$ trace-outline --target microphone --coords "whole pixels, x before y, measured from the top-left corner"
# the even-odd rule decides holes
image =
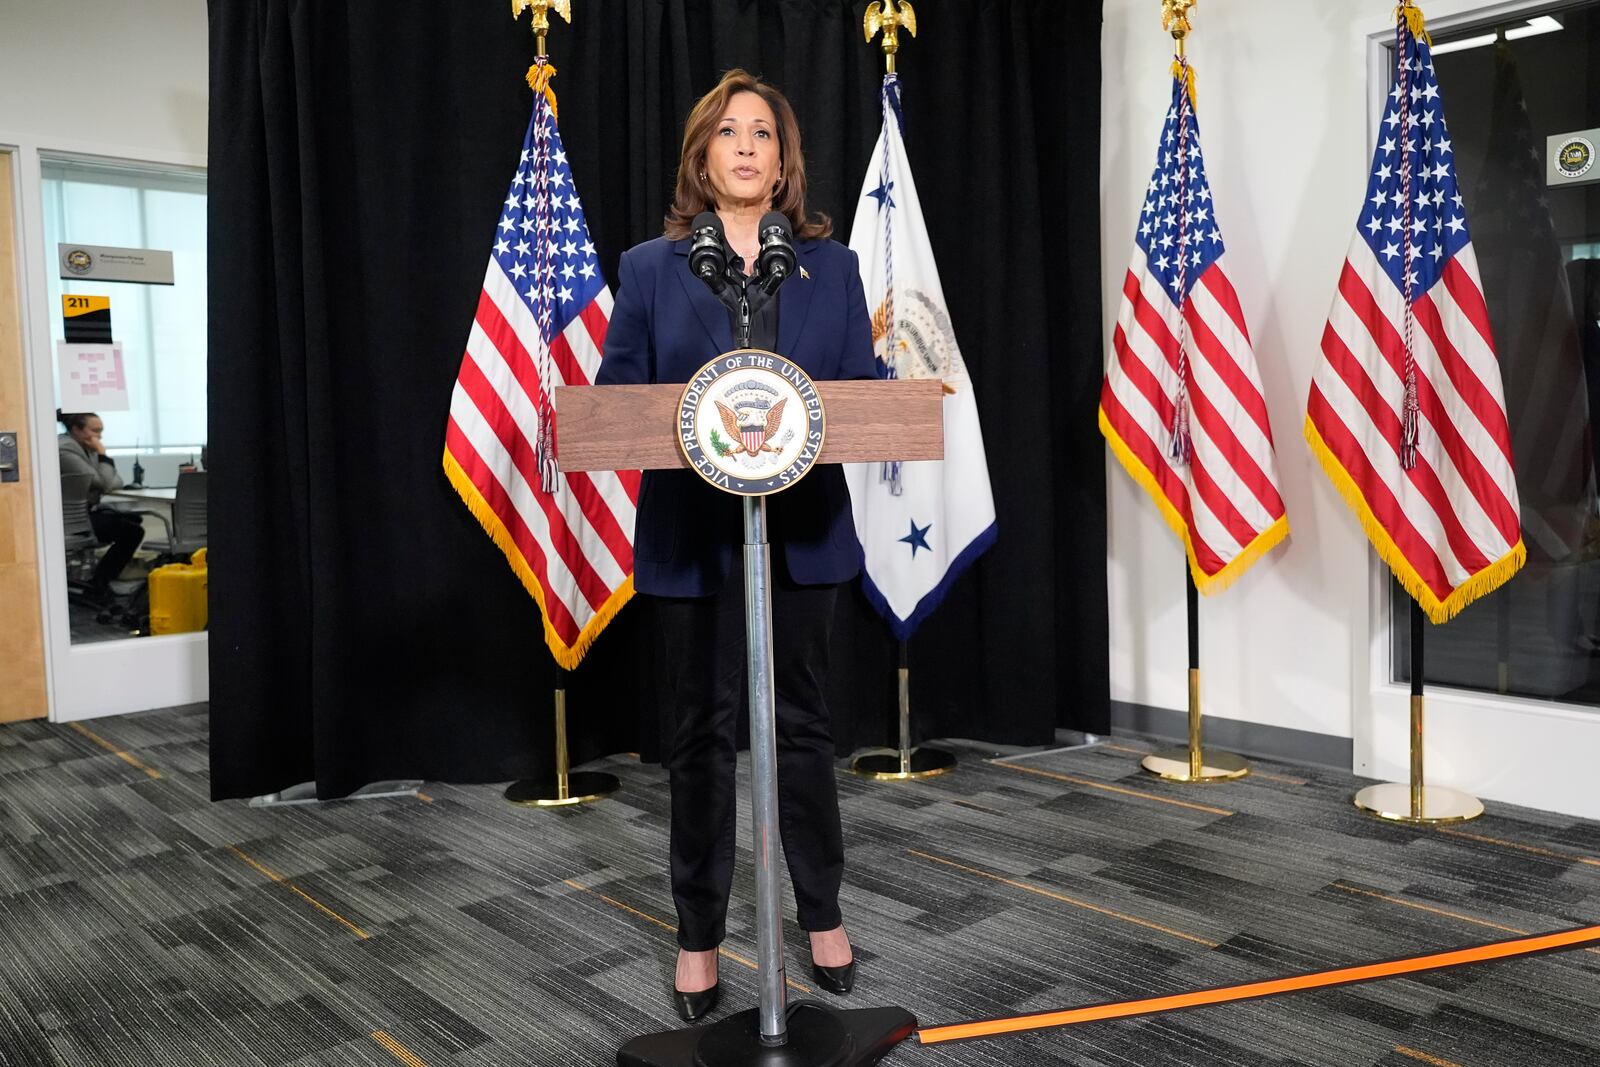
[[[727,286],[727,255],[724,226],[720,217],[713,212],[700,212],[693,221],[691,232],[692,241],[689,256],[691,271],[711,289],[714,294],[721,295]]]
[[[770,211],[763,216],[758,228],[759,246],[757,261],[757,270],[762,288],[770,297],[795,270],[796,258],[789,221],[782,212]]]

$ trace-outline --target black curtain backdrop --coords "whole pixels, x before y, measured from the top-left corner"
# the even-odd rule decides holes
[[[289,0],[211,0],[209,455],[219,474],[212,484],[211,732],[214,797],[254,796],[312,779],[325,798],[386,778],[493,782],[551,771],[554,665],[543,644],[536,608],[440,472],[445,415],[501,204],[532,106],[523,77],[534,52],[526,17],[514,26],[504,0],[398,0],[380,5]],[[906,40],[900,57],[907,142],[957,334],[976,383],[998,512],[999,540],[911,641],[912,697],[917,734],[1040,745],[1059,725],[1105,733],[1108,723],[1104,468],[1095,415],[1101,367],[1098,183],[1100,74],[1098,2],[1064,6],[1057,0],[919,0],[920,37]],[[550,36],[563,137],[607,278],[625,248],[660,233],[688,107],[731,66],[746,66],[778,84],[794,103],[804,134],[813,209],[831,214],[843,242],[880,120],[881,53],[862,41],[863,0],[582,0]],[[638,600],[623,611],[568,682],[572,760],[660,748],[651,618]],[[839,600],[832,701],[839,752],[893,741],[897,647],[856,587]]]

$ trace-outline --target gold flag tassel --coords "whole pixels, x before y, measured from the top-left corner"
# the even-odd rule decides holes
[[[1432,47],[1432,41],[1425,28],[1423,12],[1410,0],[1404,0],[1395,10],[1395,17],[1397,21],[1403,17],[1406,21],[1412,35]]]
[[[558,118],[556,97],[550,82],[558,71],[546,56],[540,55],[529,69],[526,76],[527,83],[534,92],[544,96],[550,108],[552,116]]]
[[[1171,68],[1171,73],[1174,78],[1180,78],[1184,80],[1191,108],[1196,107],[1197,103],[1194,66],[1179,59],[1174,59]]]
[[[1197,104],[1194,69],[1187,63],[1185,55],[1185,41],[1192,28],[1188,14],[1198,0],[1162,0],[1162,26],[1174,39],[1175,56],[1171,69],[1173,77],[1183,79],[1191,108]]]

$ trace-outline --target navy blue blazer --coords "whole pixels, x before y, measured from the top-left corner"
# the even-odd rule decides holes
[[[729,311],[688,268],[689,239],[673,241],[663,237],[637,245],[621,257],[618,289],[595,385],[683,383],[708,361],[734,347]],[[644,471],[639,492],[634,549],[636,590],[665,597],[700,597],[717,593],[742,553],[742,509],[738,498],[713,488],[691,470]],[[869,318],[855,252],[829,239],[795,242],[799,269],[779,290],[778,352],[799,364],[816,380],[877,378]],[[838,465],[819,465],[794,487],[774,496],[769,503],[769,535],[775,562],[799,585],[845,582],[858,572],[860,559],[847,488]]]

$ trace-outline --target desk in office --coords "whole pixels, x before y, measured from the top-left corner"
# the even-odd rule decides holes
[[[108,491],[103,494],[101,500],[102,505],[129,511],[153,512],[159,515],[147,514],[138,516],[145,527],[145,547],[168,544],[170,525],[172,521],[176,495],[176,487],[154,487],[134,488],[125,486],[117,490]]]
[[[137,488],[125,486],[117,490],[104,492],[102,501],[112,501],[116,499],[122,499],[143,504],[148,503],[171,505],[175,502],[176,487],[147,487]]]

